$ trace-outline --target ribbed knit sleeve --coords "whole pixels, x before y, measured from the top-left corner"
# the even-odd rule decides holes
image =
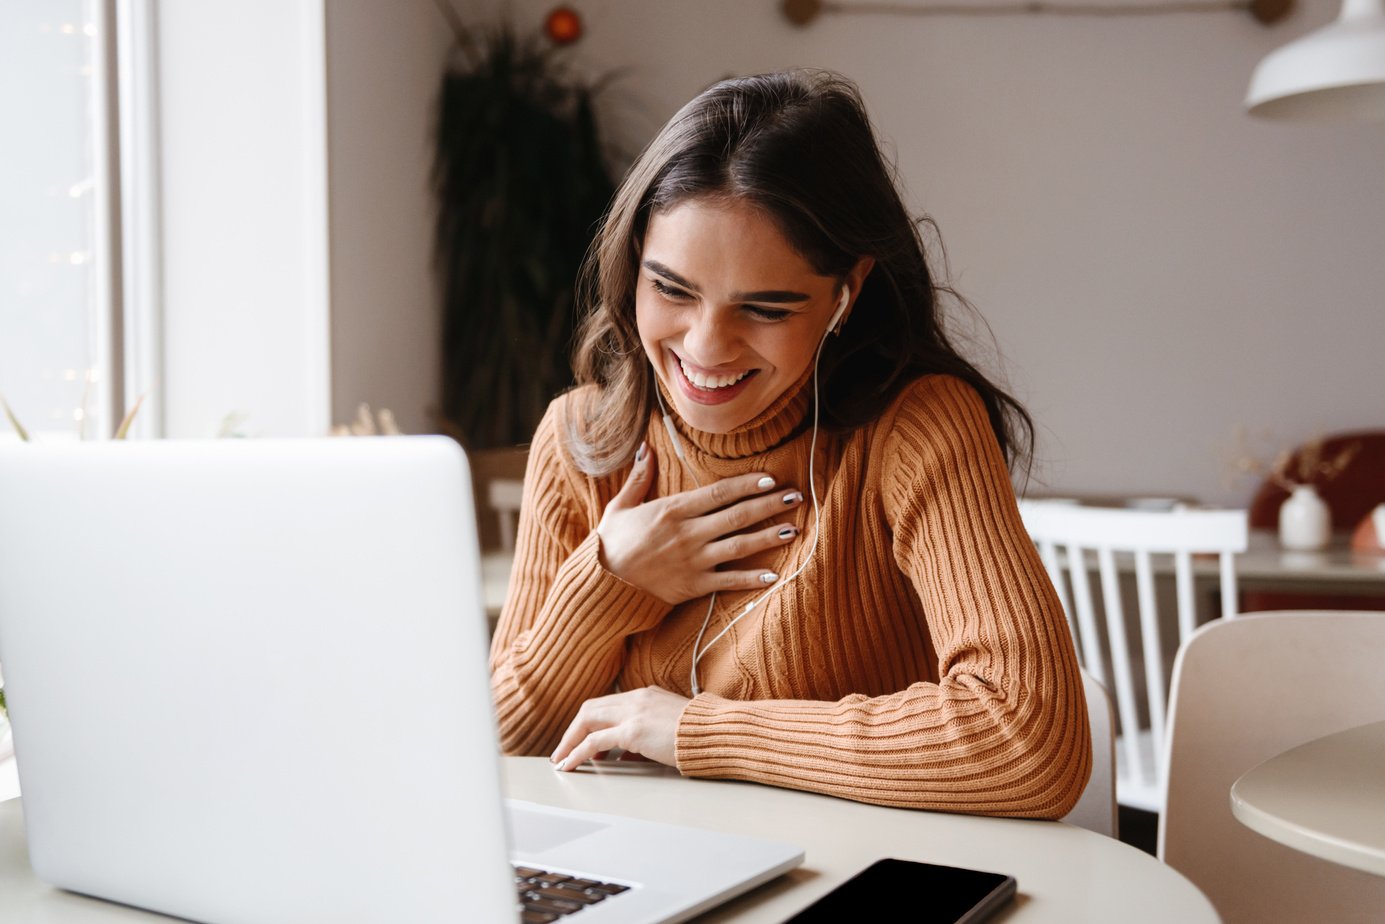
[[[1090,742],[1080,677],[1071,640],[1060,606],[1018,515],[1008,473],[979,395],[957,379],[936,375],[916,381],[896,403],[870,453],[889,535],[880,537],[917,592],[938,663],[937,682],[921,680],[886,696],[851,695],[836,701],[788,700],[737,701],[708,694],[697,696],[683,712],[678,732],[677,765],[685,775],[745,779],[887,805],[1011,816],[1059,818],[1074,806],[1090,774]],[[829,588],[821,605],[842,608],[839,619],[853,620],[849,607],[862,596],[837,598]],[[867,648],[850,655],[864,673],[889,654]]]
[[[601,565],[594,515],[580,503],[588,491],[573,480],[573,470],[561,453],[561,431],[565,400],[552,403],[536,433],[529,452],[511,581],[491,649],[492,688],[503,750],[512,754],[548,754],[553,750],[584,700],[609,693],[624,658],[626,637],[656,625],[669,608],[664,602],[615,576]]]

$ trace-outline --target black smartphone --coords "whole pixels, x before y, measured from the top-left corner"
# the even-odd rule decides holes
[[[986,919],[1014,897],[1018,884],[1013,877],[1001,874],[897,859],[881,859],[851,878],[790,919],[786,924],[824,924],[852,920],[896,920],[913,924],[975,924]]]

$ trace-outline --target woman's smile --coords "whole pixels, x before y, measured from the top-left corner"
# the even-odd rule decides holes
[[[754,368],[738,370],[704,370],[680,356],[670,349],[667,354],[679,373],[674,377],[690,400],[707,405],[723,404],[737,397],[748,387],[759,370]]]

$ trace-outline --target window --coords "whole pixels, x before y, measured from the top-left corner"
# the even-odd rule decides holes
[[[0,123],[6,127],[0,153],[0,392],[30,435],[38,439],[106,437],[117,423],[115,406],[121,397],[114,291],[116,257],[112,227],[113,174],[109,128],[110,97],[103,4],[94,0],[48,0],[0,4]],[[4,424],[1,438],[14,439],[13,429]]]

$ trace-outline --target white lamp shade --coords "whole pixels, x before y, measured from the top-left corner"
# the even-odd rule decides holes
[[[1327,118],[1385,121],[1385,0],[1344,0],[1341,15],[1331,24],[1270,53],[1256,67],[1245,103],[1249,114],[1284,119],[1312,119]]]

